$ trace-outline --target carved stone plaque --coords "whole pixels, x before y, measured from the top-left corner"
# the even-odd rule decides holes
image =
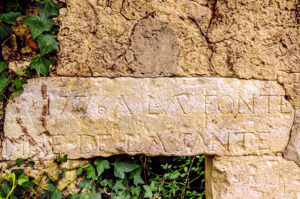
[[[98,156],[106,156],[123,153],[131,154],[164,155],[188,155],[201,154],[224,155],[272,154],[283,151],[289,139],[289,135],[293,121],[294,111],[292,107],[286,100],[284,91],[280,85],[274,81],[242,80],[231,78],[119,78],[114,79],[102,78],[43,78],[30,80],[26,86],[23,94],[11,99],[6,109],[5,128],[5,139],[3,145],[2,158],[10,160],[20,157],[24,158],[35,155],[36,158],[49,159],[59,154],[67,154],[70,159],[87,158]]]

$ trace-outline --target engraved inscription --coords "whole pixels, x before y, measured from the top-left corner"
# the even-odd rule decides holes
[[[19,157],[26,157],[35,154],[37,158],[47,159],[59,154],[68,154],[70,159],[100,156],[107,156],[121,153],[136,154],[142,153],[152,155],[186,155],[203,154],[222,155],[267,154],[283,150],[289,138],[289,133],[293,122],[294,110],[285,98],[283,90],[276,82],[265,81],[212,78],[164,78],[150,79],[118,78],[114,79],[98,78],[89,79],[79,78],[50,78],[31,81],[27,86],[21,97],[30,97],[31,101],[18,98],[8,104],[5,122],[5,132],[6,138],[1,156],[5,159],[13,159]],[[41,93],[42,85],[47,85],[46,95]],[[32,110],[36,110],[40,115],[27,114]],[[84,90],[80,89],[79,85],[84,85]],[[22,109],[18,109],[21,105]]]

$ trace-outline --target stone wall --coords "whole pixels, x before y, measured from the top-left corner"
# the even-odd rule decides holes
[[[300,199],[300,49],[299,8],[297,0],[254,1],[250,0],[146,0],[141,1],[129,0],[65,0],[67,7],[60,10],[60,30],[58,36],[60,47],[55,77],[42,78],[29,81],[22,96],[13,96],[6,109],[2,160],[12,160],[18,157],[27,157],[35,154],[36,158],[48,160],[60,153],[68,154],[71,159],[86,158],[125,153],[131,154],[166,155],[188,155],[203,154],[210,155],[206,161],[206,194],[208,199],[238,198],[277,198]]]

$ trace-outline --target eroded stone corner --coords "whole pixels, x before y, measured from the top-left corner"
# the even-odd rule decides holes
[[[251,197],[257,199],[274,198],[297,199],[300,197],[300,169],[295,162],[286,160],[282,157],[272,156],[244,156],[228,157],[230,156],[219,157],[215,156],[206,158],[206,179],[209,179],[206,183],[206,197],[210,199],[228,199],[235,198],[239,199]]]
[[[293,125],[291,130],[290,139],[288,144],[284,152],[284,157],[288,160],[290,160],[295,161],[300,167],[300,66],[297,72],[293,72],[285,73],[283,72],[281,76],[279,76],[278,81],[282,86],[285,91],[287,99],[292,105],[295,111],[294,120]]]

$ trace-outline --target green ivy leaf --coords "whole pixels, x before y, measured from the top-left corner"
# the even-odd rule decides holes
[[[0,73],[1,73],[6,70],[8,69],[8,63],[6,62],[0,62]]]
[[[23,174],[21,175],[20,175],[18,179],[18,183],[19,185],[23,185],[25,183],[29,181],[29,179]]]
[[[14,169],[13,168],[12,173],[14,173],[17,178],[19,178],[17,177],[21,175],[24,174],[24,169]]]
[[[21,76],[25,74],[23,70],[20,68],[16,71],[17,76],[18,75]]]
[[[22,187],[27,189],[33,187],[34,185],[35,184],[31,181],[27,181],[29,182],[25,182],[21,185]]]
[[[48,185],[48,189],[50,193],[50,199],[62,199],[62,192],[58,190],[57,189],[54,185],[50,184]]]
[[[69,194],[68,199],[79,199],[81,198],[77,195],[73,194],[71,195],[70,196]]]
[[[35,71],[33,70],[35,69],[29,68],[31,67],[27,67],[25,70],[25,73],[30,79]]]
[[[40,55],[42,56],[46,54],[51,53],[54,49],[58,49],[59,48],[59,44],[53,36],[49,34],[43,34],[39,36],[37,40],[40,50]]]
[[[111,188],[113,184],[113,183],[112,179],[105,179],[101,181],[100,184],[102,186],[107,186]]]
[[[5,13],[0,15],[0,20],[5,22],[9,24],[15,25],[16,21],[16,18],[22,15],[21,14],[20,12],[7,12],[9,13]]]
[[[10,79],[7,78],[7,74],[6,73],[2,73],[0,77],[0,92],[2,92],[10,82]]]
[[[15,93],[22,94],[24,92],[24,88],[22,87],[18,89],[17,89],[13,87],[9,89],[11,90],[10,91]]]
[[[89,190],[93,188],[92,183],[91,185],[90,180],[86,179],[85,179],[81,181],[80,180],[79,186],[81,189],[84,188]]]
[[[23,19],[22,23],[29,26],[30,28],[31,34],[32,32],[33,39],[35,39],[44,32],[49,31],[51,30],[54,24],[54,23],[51,19],[43,18],[39,17],[41,16],[30,14],[29,14]]]
[[[126,162],[116,162],[114,166],[114,173],[115,177],[117,177],[123,179],[124,179],[125,175],[125,173],[131,172],[132,171],[139,167],[140,166],[134,163]]]
[[[174,170],[176,171],[170,173],[166,173],[164,174],[164,178],[172,180],[176,179],[180,176],[180,172],[178,170]]]
[[[102,198],[101,193],[84,193],[83,195],[82,193],[82,197],[85,199],[101,199]]]
[[[35,1],[39,4],[36,7],[39,12],[39,15],[44,18],[47,18],[51,16],[58,16],[59,12],[59,6],[51,0],[37,0]]]
[[[49,56],[49,58],[38,56],[36,57],[32,59],[31,59],[30,63],[30,67],[35,69],[43,75],[46,76],[48,74],[49,68],[50,65],[54,63],[53,62],[51,58]]]
[[[26,79],[17,78],[12,81],[14,86],[15,87],[11,87],[10,90],[11,92],[15,92],[21,94],[25,91],[24,90],[23,85],[27,83]]]
[[[144,199],[145,198],[152,198],[153,196],[153,192],[156,192],[157,191],[158,183],[156,181],[152,181],[149,187],[149,185],[143,185],[143,187],[145,191]]]
[[[1,192],[2,192],[6,195],[4,196],[8,195],[11,189],[11,187],[7,184],[9,183],[4,183],[1,187]]]
[[[153,196],[151,189],[149,185],[144,185],[143,187],[145,191],[144,198],[152,198]]]
[[[139,186],[135,187],[132,187],[131,190],[130,189],[132,195],[135,196],[140,196],[141,191],[141,187]]]
[[[97,179],[96,173],[94,167],[91,165],[90,165],[86,168],[87,172],[87,178],[92,179],[90,178],[94,179]]]
[[[101,174],[105,171],[103,170],[108,169],[110,168],[109,162],[106,160],[97,160],[95,161],[94,162],[94,163],[96,166],[98,177],[102,175]]]
[[[126,188],[122,182],[122,180],[118,180],[115,185],[112,189],[113,190],[116,192],[119,192],[126,189]]]
[[[33,161],[29,161],[28,164],[31,168],[33,168],[35,164],[35,162]]]
[[[63,155],[65,156],[60,157],[62,156],[58,156],[56,160],[58,163],[62,163],[67,162],[67,159],[68,155]]]
[[[18,79],[14,79],[13,81],[14,85],[16,88],[17,89],[23,88],[22,87],[23,85],[27,83],[28,82],[24,79],[16,78]]]
[[[24,159],[20,158],[17,158],[16,161],[17,166],[19,167],[20,166],[24,163]]]
[[[12,31],[11,26],[4,23],[0,22],[0,41],[3,41]]]
[[[134,181],[134,185],[136,185],[136,186],[140,184],[144,184],[145,183],[141,176],[142,168],[140,165],[139,168],[135,170],[132,172],[131,171],[130,179],[133,179]]]
[[[152,181],[150,185],[151,191],[155,192],[157,189],[157,188],[159,185],[157,181]]]
[[[76,174],[76,176],[79,176],[83,174],[84,169],[83,168],[79,168]]]

